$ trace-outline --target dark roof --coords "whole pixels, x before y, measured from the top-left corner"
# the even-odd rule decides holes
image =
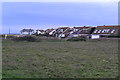
[[[68,27],[60,27],[57,29],[66,29],[70,27]]]
[[[44,30],[35,30],[38,31],[44,32]]]
[[[89,28],[93,26],[88,27],[86,26],[82,26],[80,27],[73,27],[74,29],[78,29]]]
[[[55,29],[52,29],[54,28],[45,30],[45,32],[49,33]]]
[[[19,32],[33,32],[35,30],[31,29],[24,29]]]

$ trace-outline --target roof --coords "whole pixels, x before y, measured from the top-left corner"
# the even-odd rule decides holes
[[[105,25],[103,26],[96,26],[99,27],[120,27],[120,25]]]
[[[62,33],[65,34],[66,34],[74,30],[71,28],[69,28]]]
[[[49,33],[55,29],[52,29],[54,28],[45,30],[45,32]]]
[[[120,32],[120,26],[97,26],[97,27],[93,33],[94,34],[119,34]]]
[[[91,31],[88,31],[93,27],[74,27],[75,29],[79,29],[72,34],[79,34],[77,33],[83,34],[87,34]]]
[[[19,32],[33,32],[35,30],[31,29],[24,29]]]
[[[81,27],[72,27],[75,29],[81,29],[86,28],[90,28],[92,26],[88,27],[85,26]]]
[[[60,27],[57,29],[66,29],[70,27],[68,27]]]
[[[68,27],[60,27],[56,29],[56,33],[61,33],[61,30],[63,30],[63,32],[68,29],[70,28]]]
[[[46,29],[49,30],[55,30],[53,28],[51,29]]]
[[[44,30],[35,30],[38,31],[44,32]]]

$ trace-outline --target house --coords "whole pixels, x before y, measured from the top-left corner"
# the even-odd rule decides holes
[[[85,27],[74,27],[73,29],[73,33],[68,36],[71,37],[75,37],[84,36],[88,38],[89,38],[91,33],[94,31],[95,27],[89,27],[83,26]]]
[[[36,30],[36,34],[38,35],[42,35],[46,33],[45,32],[44,30]]]
[[[62,37],[63,37],[62,33],[68,29],[70,27],[60,27],[58,28],[54,31],[53,36],[61,38]]]
[[[52,33],[54,29],[52,28],[53,29],[49,29],[45,30],[45,34],[43,35],[48,36],[52,36],[53,33]]]
[[[53,36],[53,34],[55,31],[55,29],[51,28],[53,29],[48,29],[45,31],[48,35],[49,33],[49,36]]]
[[[73,33],[73,28],[67,28],[66,30],[59,35],[59,37],[64,38],[68,37],[69,35]]]
[[[117,26],[107,26],[103,25],[105,26],[97,26],[97,27],[94,31],[91,36],[92,39],[96,39],[104,37],[120,37],[120,26],[116,25]]]
[[[35,32],[34,31],[33,29],[24,29],[20,31],[21,33],[21,35],[31,35]]]

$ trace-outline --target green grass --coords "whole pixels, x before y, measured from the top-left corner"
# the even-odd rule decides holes
[[[118,44],[116,40],[110,40],[92,41],[93,40],[83,41],[72,42],[66,41],[51,41],[31,42],[15,42],[10,40],[6,40],[4,41],[3,42],[3,48],[2,46],[3,51],[2,56],[3,54],[3,62],[2,77],[5,78],[109,78],[113,78],[118,76]]]

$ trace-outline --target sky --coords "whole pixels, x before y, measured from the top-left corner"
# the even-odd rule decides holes
[[[38,29],[42,29],[55,28],[64,26],[68,26],[72,27],[77,26],[92,26],[109,25],[117,25],[118,23],[118,2],[110,2],[107,0],[109,2],[2,2],[2,33],[8,33],[10,28],[11,33],[19,33],[20,31],[21,30],[25,28],[31,28],[35,30]]]
[[[0,0],[3,2],[118,2],[120,0]]]

